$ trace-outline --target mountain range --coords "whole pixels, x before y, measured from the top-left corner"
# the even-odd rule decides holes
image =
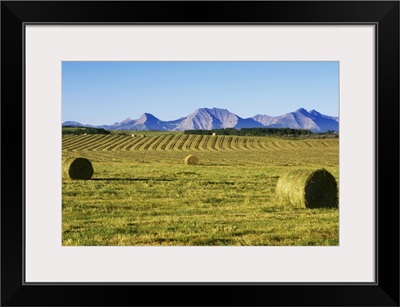
[[[200,108],[185,117],[170,121],[165,121],[161,120],[149,113],[145,113],[138,119],[132,119],[128,118],[122,121],[109,125],[100,125],[96,126],[90,125],[86,125],[73,121],[67,121],[62,124],[64,126],[80,126],[102,128],[109,130],[148,130],[171,131],[198,130],[207,130],[227,128],[234,128],[238,129],[263,127],[268,128],[281,128],[304,129],[310,130],[315,133],[321,133],[329,131],[338,131],[338,117],[335,117],[322,114],[315,110],[307,111],[303,107],[293,112],[287,113],[280,116],[273,116],[258,114],[249,118],[243,118],[225,109],[215,108]]]

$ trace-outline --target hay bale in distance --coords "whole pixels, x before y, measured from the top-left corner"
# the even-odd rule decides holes
[[[338,190],[337,183],[333,175],[325,169],[318,169],[316,170],[296,170],[283,175],[279,179],[276,188],[276,194],[278,201],[299,207],[314,208],[327,208],[338,207]]]
[[[136,135],[134,134],[130,135],[133,137],[136,137]]]
[[[70,158],[63,160],[63,167],[62,171],[63,175],[63,178],[67,179],[80,180],[90,180],[94,172],[92,164],[88,159],[80,157],[77,158]]]
[[[142,133],[141,138],[144,138],[146,136],[143,134]]]
[[[199,160],[197,156],[192,155],[188,155],[185,159],[184,161],[186,165],[197,165],[199,162]]]
[[[216,133],[214,132],[213,131],[212,136],[216,136]]]

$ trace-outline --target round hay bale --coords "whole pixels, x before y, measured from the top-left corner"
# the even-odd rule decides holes
[[[337,183],[333,175],[325,169],[318,169],[316,170],[298,170],[287,173],[280,177],[277,183],[276,190],[278,201],[299,207],[314,208],[327,208],[338,207],[338,190]]]
[[[137,135],[133,134],[130,136],[134,137]]]
[[[78,158],[70,158],[63,160],[63,177],[67,179],[80,180],[90,180],[94,172],[92,164],[89,160],[85,158],[80,157]]]
[[[184,161],[186,165],[196,165],[200,162],[199,161],[198,157],[193,155],[190,155],[186,157]]]
[[[214,132],[213,131],[212,136],[216,136],[216,133]]]
[[[143,134],[142,133],[141,138],[144,138],[146,136]]]

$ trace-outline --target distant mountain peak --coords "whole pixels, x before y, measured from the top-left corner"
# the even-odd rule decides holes
[[[305,109],[304,108],[300,108],[295,111],[296,112],[301,113],[306,115],[310,113]]]
[[[66,126],[77,127],[81,127],[86,126],[78,122],[74,121],[66,121],[61,125]]]
[[[213,108],[207,110],[220,111],[227,112],[231,113],[231,112],[227,110],[229,109],[220,108],[213,107]]]
[[[134,130],[158,130],[158,127],[162,121],[157,118],[153,115],[149,113],[144,113],[140,118],[133,123],[132,128],[137,128]]]
[[[156,117],[150,113],[145,113],[141,116],[151,117],[151,118],[155,117],[154,118]]]

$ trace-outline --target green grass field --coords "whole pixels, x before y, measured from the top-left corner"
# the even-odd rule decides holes
[[[63,157],[85,157],[92,162],[94,174],[91,180],[62,180],[62,245],[138,246],[151,245],[190,246],[335,246],[339,244],[339,209],[317,209],[297,208],[276,202],[275,189],[278,178],[286,171],[307,168],[326,168],[338,181],[339,139],[315,139],[295,140],[261,137],[217,136],[186,135],[182,133],[171,133],[149,132],[142,138],[140,132],[133,132],[136,136],[132,137],[130,133],[114,133],[107,135],[64,135],[62,139]],[[188,154],[196,155],[199,159],[199,165],[185,165],[183,161]]]

